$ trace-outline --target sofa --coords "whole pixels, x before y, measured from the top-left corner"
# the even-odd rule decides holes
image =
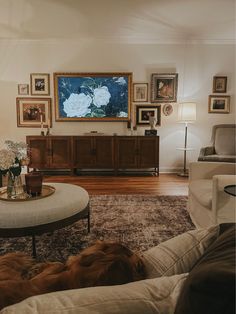
[[[206,228],[212,225],[229,222],[235,222],[236,214],[235,197],[228,194],[224,191],[224,187],[228,185],[232,185],[236,184],[236,177],[235,173],[236,165],[235,163],[213,162],[192,162],[189,166],[189,175],[188,210],[193,223],[198,228]]]
[[[62,291],[31,297],[17,304],[2,309],[1,314],[41,314],[50,313],[57,314],[61,313],[66,314],[75,314],[79,313],[84,314],[149,314],[153,313],[170,314],[179,314],[202,313],[215,314],[223,312],[210,311],[211,304],[208,311],[202,311],[202,308],[198,308],[196,312],[191,311],[187,308],[183,309],[184,303],[181,302],[181,296],[182,290],[185,294],[188,287],[185,283],[193,270],[197,268],[200,273],[199,266],[195,263],[200,263],[203,256],[209,256],[212,245],[218,241],[222,236],[225,227],[216,225],[206,229],[200,229],[192,230],[168,240],[149,250],[143,253],[143,258],[147,274],[147,279],[118,286],[93,287],[89,288]],[[234,290],[228,292],[228,282],[233,283],[223,272],[223,277],[222,285],[218,285],[215,279],[219,277],[214,275],[214,290],[210,285],[210,296],[214,295],[214,291],[217,291],[217,285],[222,292],[223,299],[218,298],[213,302],[219,310],[223,310],[228,303],[232,303],[232,294]],[[222,247],[221,247],[220,256],[230,261],[226,271],[235,269],[235,260],[232,262],[232,249],[231,252],[231,259],[229,259],[227,253],[222,255]],[[196,303],[206,308],[207,304]],[[232,270],[229,277],[232,278]],[[204,295],[208,294],[205,289]],[[225,310],[224,314],[229,314]]]
[[[211,143],[210,146],[202,147],[199,154],[198,161],[221,162],[225,162],[236,163],[236,124],[220,124],[213,126],[212,131]]]

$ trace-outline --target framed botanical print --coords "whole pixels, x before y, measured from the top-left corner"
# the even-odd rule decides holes
[[[156,126],[160,126],[161,124],[161,105],[140,105],[136,106],[136,124],[139,125],[150,125],[150,121],[151,119],[156,122],[155,123]]]
[[[230,111],[230,96],[225,96],[211,95],[209,96],[208,105],[208,112],[211,113],[229,113]]]
[[[213,79],[213,93],[226,93],[227,91],[227,76],[214,76]]]
[[[148,100],[148,83],[133,83],[133,101],[136,102],[147,102]]]
[[[44,96],[46,95],[50,95],[50,75],[46,73],[33,73],[30,75],[31,91],[31,95],[40,95]]]
[[[20,127],[33,127],[38,128],[43,126],[43,127],[47,128],[52,126],[51,103],[51,98],[38,98],[34,97],[30,98],[18,97],[16,100],[17,122],[17,126]]]
[[[18,84],[18,94],[21,95],[28,95],[29,93],[29,84]]]
[[[162,102],[160,103],[176,102],[177,100],[178,77],[178,73],[165,73],[159,74],[157,73],[153,73],[151,77],[151,102]]]
[[[131,92],[132,88],[132,72],[113,72],[101,73],[97,73],[54,73],[55,110],[56,117],[56,121],[130,121],[131,100],[132,98]]]

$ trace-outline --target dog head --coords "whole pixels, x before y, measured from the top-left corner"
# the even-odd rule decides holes
[[[84,250],[80,255],[71,257],[68,259],[67,266],[68,270],[73,273],[74,282],[75,286],[79,281],[80,287],[104,285],[115,285],[122,284],[143,279],[145,278],[145,270],[144,265],[140,257],[122,244],[114,242],[97,242],[96,244]]]

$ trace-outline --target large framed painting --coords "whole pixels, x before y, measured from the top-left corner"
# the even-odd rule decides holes
[[[128,72],[109,72],[107,73],[54,73],[55,108],[56,121],[129,121],[130,117],[132,76],[132,73]]]
[[[51,103],[51,98],[24,97],[17,97],[16,100],[17,122],[17,126],[20,127],[32,127],[39,128],[43,126],[43,127],[47,128],[52,126]]]
[[[153,73],[151,77],[151,102],[162,102],[160,103],[176,102],[177,100],[178,77],[178,73],[162,73],[164,74]]]

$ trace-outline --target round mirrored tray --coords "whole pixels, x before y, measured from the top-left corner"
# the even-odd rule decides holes
[[[47,197],[51,195],[55,192],[55,188],[52,186],[43,184],[42,187],[42,191],[40,195],[34,196],[31,195],[26,193],[26,192],[19,197],[17,198],[9,198],[7,194],[7,188],[5,187],[0,190],[0,200],[7,201],[28,201],[40,199]],[[24,185],[24,190],[26,190],[25,187]]]

